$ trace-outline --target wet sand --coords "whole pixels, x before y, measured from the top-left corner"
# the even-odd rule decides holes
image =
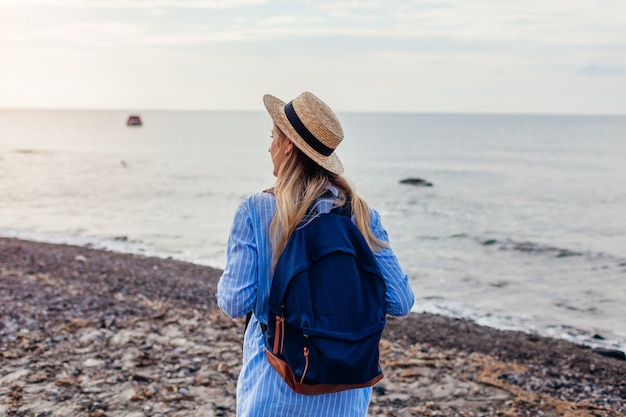
[[[235,388],[241,357],[244,321],[230,319],[217,309],[214,293],[221,270],[176,261],[123,254],[85,248],[0,238],[0,416],[235,416]],[[499,331],[464,320],[428,314],[414,314],[402,319],[390,318],[381,345],[381,360],[386,376],[374,389],[369,416],[624,416],[626,412],[626,362],[571,343],[514,331]]]

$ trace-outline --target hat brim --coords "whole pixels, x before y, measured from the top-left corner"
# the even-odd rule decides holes
[[[296,131],[288,120],[284,110],[285,102],[272,95],[266,94],[263,98],[266,109],[274,122],[294,145],[320,166],[329,171],[336,174],[342,174],[344,170],[342,163],[334,151],[328,156],[321,155],[309,146],[306,142]]]

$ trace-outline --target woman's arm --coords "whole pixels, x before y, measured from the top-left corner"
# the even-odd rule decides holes
[[[401,268],[397,259],[391,248],[389,246],[379,251],[374,253],[386,283],[387,313],[394,316],[405,316],[410,312],[414,302],[414,294],[408,282],[408,276]],[[389,243],[388,235],[381,223],[380,216],[375,210],[371,210],[371,228],[375,236],[383,242]]]
[[[258,259],[257,244],[250,216],[244,200],[237,208],[228,240],[226,265],[223,274],[218,283],[216,296],[219,307],[229,316],[234,318],[243,316],[253,309],[256,299],[258,280]]]

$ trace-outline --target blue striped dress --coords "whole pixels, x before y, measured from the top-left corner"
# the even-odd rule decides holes
[[[244,316],[250,311],[254,313],[244,337],[243,362],[237,385],[237,417],[304,416],[321,416],[366,417],[372,391],[371,387],[313,396],[298,394],[292,391],[266,359],[264,341],[260,323],[268,323],[268,302],[271,283],[270,273],[272,254],[271,244],[269,240],[269,226],[276,209],[275,197],[271,194],[262,192],[245,197],[236,210],[227,246],[227,262],[222,276],[219,281],[216,295],[219,307],[232,318]],[[407,279],[390,247],[376,253],[376,258],[385,278],[387,287],[388,315],[401,316],[408,314],[414,302],[414,297]],[[375,236],[384,242],[388,241],[387,234],[380,221],[380,216],[375,210],[371,210],[371,227]],[[328,212],[332,206],[330,200],[320,200],[317,208],[322,212]]]

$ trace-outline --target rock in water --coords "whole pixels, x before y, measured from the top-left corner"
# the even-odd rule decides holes
[[[401,185],[402,184],[406,184],[419,186],[432,187],[433,185],[432,183],[420,178],[407,178],[400,180]]]
[[[613,358],[621,360],[626,360],[626,355],[624,352],[617,350],[601,348],[594,348],[593,350],[594,352],[604,356]]]

